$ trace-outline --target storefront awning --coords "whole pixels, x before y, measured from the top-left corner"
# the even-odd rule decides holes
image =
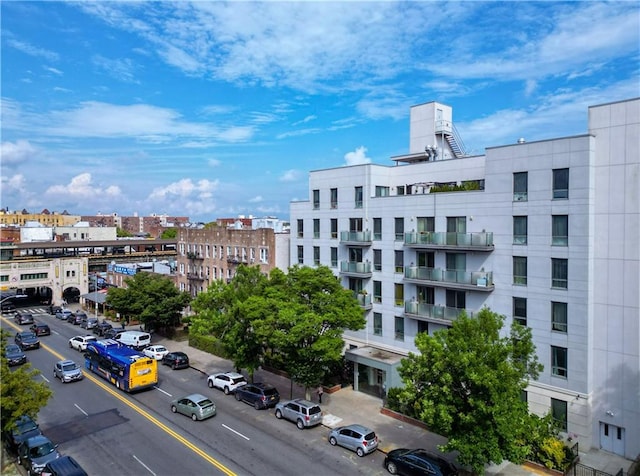
[[[99,304],[104,304],[106,300],[107,293],[96,292],[92,292],[90,293],[84,294],[80,296],[80,297],[86,301],[96,302]]]

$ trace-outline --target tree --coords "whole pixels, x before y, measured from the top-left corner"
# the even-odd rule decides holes
[[[543,366],[538,362],[531,336],[531,330],[516,323],[512,326],[509,337],[499,337],[505,318],[485,308],[471,318],[463,312],[453,323],[451,328],[436,332],[432,336],[420,332],[416,338],[417,354],[412,353],[400,363],[399,372],[406,386],[400,393],[400,400],[414,410],[416,415],[434,431],[449,438],[442,450],[447,451],[459,451],[459,463],[470,466],[478,473],[482,473],[487,462],[501,463],[504,459],[520,463],[531,450],[527,433],[536,423],[536,416],[529,414],[526,402],[520,397],[530,378],[536,380]]]
[[[289,269],[286,275],[279,270],[275,270],[271,273],[269,302],[273,311],[263,323],[270,344],[276,352],[280,354],[286,370],[289,374],[291,379],[305,387],[307,399],[311,397],[308,389],[322,383],[324,377],[331,367],[341,359],[344,343],[342,336],[345,329],[356,330],[363,328],[366,323],[363,312],[350,290],[344,289],[331,270],[326,265],[315,268],[294,266]]]
[[[117,227],[116,231],[116,235],[118,238],[127,237],[131,237],[134,235],[133,234],[123,228]]]
[[[0,334],[0,349],[1,355],[0,370],[1,374],[0,378],[2,383],[1,388],[0,407],[1,423],[2,431],[12,430],[17,419],[23,415],[28,415],[35,420],[40,409],[45,406],[52,395],[51,391],[45,382],[34,380],[41,374],[39,370],[33,369],[29,363],[23,365],[12,371],[9,367],[5,355],[5,349],[9,333],[3,329]]]
[[[191,299],[188,293],[179,291],[168,277],[152,273],[140,272],[131,277],[125,279],[126,288],[109,288],[105,303],[124,316],[134,316],[144,323],[147,329],[155,329],[162,328],[173,329],[180,321],[181,312],[189,303]]]
[[[164,228],[160,236],[160,239],[175,239],[177,236],[177,228]]]

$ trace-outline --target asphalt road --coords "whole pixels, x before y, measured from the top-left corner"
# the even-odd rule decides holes
[[[275,418],[273,409],[257,411],[250,406],[207,386],[206,376],[194,369],[173,370],[161,365],[159,382],[156,388],[131,395],[118,390],[94,374],[86,372],[84,381],[65,384],[54,378],[52,371],[55,361],[69,357],[84,366],[82,354],[68,347],[68,339],[76,335],[87,334],[85,330],[46,314],[43,308],[32,308],[36,321],[46,322],[52,328],[52,335],[41,337],[41,350],[26,351],[31,364],[42,371],[42,377],[54,391],[54,395],[46,407],[41,410],[38,420],[45,434],[58,445],[61,453],[73,456],[90,474],[138,475],[183,475],[220,474],[255,475],[306,475],[342,474],[382,475],[387,473],[382,467],[383,456],[377,452],[361,458],[346,449],[330,446],[327,440],[328,430],[321,426],[301,431],[292,423]],[[184,416],[170,412],[171,399],[196,392],[212,397],[217,407],[217,416],[201,422],[195,422]],[[2,326],[13,334],[18,328],[10,315],[3,315]],[[280,389],[282,395],[287,389]]]

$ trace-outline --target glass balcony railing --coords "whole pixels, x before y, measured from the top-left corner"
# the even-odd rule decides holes
[[[340,231],[340,241],[343,242],[368,243],[372,242],[372,236],[370,231],[358,231],[360,232],[352,231]]]
[[[340,272],[343,273],[366,274],[371,274],[371,262],[359,262],[345,261],[341,261],[340,266]]]
[[[478,271],[472,272],[458,270],[447,270],[439,268],[413,267],[405,267],[404,274],[405,279],[435,282],[452,283],[464,285],[474,286],[482,288],[493,288],[493,272]]]
[[[372,300],[370,295],[366,294],[358,293],[354,293],[359,305],[362,307],[370,308],[372,304]]]
[[[456,308],[414,301],[405,301],[404,306],[404,311],[406,315],[413,316],[450,321],[452,321],[458,318],[463,309]]]
[[[471,249],[475,248],[482,249],[491,249],[494,245],[492,232],[461,233],[449,232],[412,232],[404,234],[404,244],[418,246],[431,246],[435,247],[440,246],[454,247]]]

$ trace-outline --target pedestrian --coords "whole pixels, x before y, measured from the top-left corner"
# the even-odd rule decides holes
[[[322,396],[324,392],[323,389],[322,385],[319,385],[316,391],[318,395],[318,399],[320,404],[322,403]]]

